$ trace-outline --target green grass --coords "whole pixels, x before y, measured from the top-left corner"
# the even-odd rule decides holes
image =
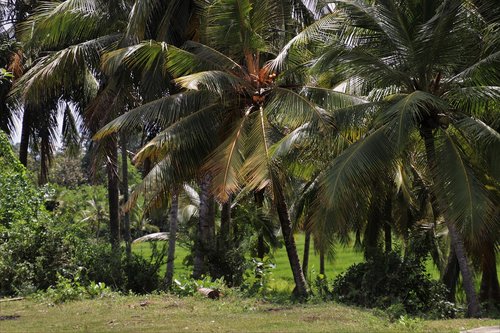
[[[274,252],[273,257],[276,267],[272,270],[270,287],[277,290],[284,291],[293,290],[293,279],[285,248],[283,247]],[[346,247],[337,244],[335,258],[333,262],[327,262],[325,266],[326,272],[326,276],[331,280],[355,263],[363,262],[363,253],[355,251],[352,246]],[[183,263],[183,259],[188,255],[188,250],[179,246],[176,247],[175,271],[175,277],[188,276],[191,274],[192,267],[186,267]],[[308,276],[314,278],[319,272],[319,255],[314,254],[312,242],[311,245]],[[151,252],[149,244],[145,243],[133,244],[133,251],[146,257],[150,256]],[[440,275],[439,271],[430,258],[426,261],[426,271],[435,279],[439,279]],[[296,234],[295,237],[298,252],[302,262],[304,248],[304,234]],[[165,272],[166,265],[162,265],[160,273],[162,277]],[[500,255],[497,259],[497,271],[500,271]],[[476,279],[477,285],[480,279]]]
[[[57,305],[27,300],[0,303],[0,332],[170,332],[389,332],[454,332],[475,327],[495,325],[499,322],[489,319],[465,319],[434,321],[406,318],[391,323],[387,318],[374,315],[372,311],[339,305],[334,303],[312,304],[294,304],[280,305],[268,303],[254,299],[242,299],[234,295],[223,296],[220,300],[214,301],[196,296],[181,299],[168,295],[156,295],[154,296],[118,296],[93,300],[78,301]]]
[[[272,261],[277,265],[272,271],[272,278],[271,287],[278,289],[286,289],[293,288],[293,279],[285,248],[283,247],[274,252]],[[363,262],[363,253],[354,251],[351,247],[345,247],[338,245],[336,251],[336,259],[332,262],[327,262],[325,266],[327,278],[332,278],[343,272],[354,263]],[[187,249],[178,246],[176,247],[175,270],[175,278],[184,275],[188,276],[191,272],[192,268],[184,266],[182,261],[188,253]],[[319,273],[319,255],[315,254],[311,243],[308,275],[312,277]],[[133,251],[146,257],[150,257],[151,253],[149,244],[145,243],[133,244]],[[301,259],[304,251],[304,234],[297,234],[295,237],[299,255]],[[160,273],[163,277],[165,270],[165,265],[162,265]]]

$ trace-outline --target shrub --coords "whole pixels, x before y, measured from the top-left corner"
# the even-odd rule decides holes
[[[206,276],[201,279],[197,280],[186,276],[183,276],[178,279],[175,279],[169,291],[180,297],[192,296],[197,294],[198,289],[203,288],[208,288],[213,289],[219,291],[226,291],[226,286],[222,278],[218,279],[213,279],[209,276]]]
[[[112,294],[111,290],[102,282],[97,283],[92,281],[91,283],[86,286],[80,283],[80,277],[78,273],[74,278],[66,278],[59,274],[57,277],[57,282],[55,286],[48,288],[45,292],[37,294],[39,298],[47,298],[54,303],[60,303],[77,300],[99,298],[97,297],[102,297]]]
[[[372,256],[367,262],[353,265],[343,274],[338,276],[333,283],[333,293],[336,300],[344,303],[371,308],[377,308],[389,310],[389,315],[394,317],[406,314],[442,318],[455,316],[457,311],[453,304],[446,301],[446,288],[442,283],[432,280],[430,276],[425,273],[425,269],[421,260],[409,258],[403,260],[395,251],[388,254]]]
[[[272,270],[276,267],[267,257],[263,262],[259,261],[254,258],[250,262],[245,272],[244,277],[243,283],[241,284],[240,289],[244,295],[249,296],[257,296],[255,295],[265,296],[271,292],[271,287],[270,289],[269,284],[272,274]]]

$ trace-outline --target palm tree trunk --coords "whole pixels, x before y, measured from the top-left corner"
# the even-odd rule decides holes
[[[29,106],[25,106],[23,116],[21,134],[20,142],[19,157],[20,163],[26,167],[27,167],[27,163],[29,146],[30,133],[31,121],[31,110]]]
[[[266,253],[265,245],[264,240],[264,235],[262,230],[258,230],[257,249],[257,257],[263,260]],[[256,205],[257,209],[262,213],[263,204],[264,200],[264,190],[254,191],[254,198]]]
[[[305,278],[307,279],[308,265],[309,261],[310,245],[311,233],[310,231],[306,231],[305,235],[304,250],[303,257],[302,270]]]
[[[392,200],[390,195],[388,195],[385,202],[384,213],[384,221],[385,219],[384,228],[384,229],[385,252],[388,253],[392,251],[392,232],[391,228],[392,216]]]
[[[480,298],[481,302],[489,302],[495,305],[500,306],[500,288],[498,279],[498,275],[496,265],[496,259],[495,248],[494,243],[490,241],[486,243],[482,250],[483,253],[481,265],[482,271],[482,277],[480,291]]]
[[[108,159],[106,164],[108,181],[108,201],[109,209],[110,231],[110,242],[115,253],[118,253],[120,248],[119,213],[119,187],[117,143],[116,136],[113,136],[108,139],[107,146],[107,157]]]
[[[40,148],[40,170],[38,180],[38,185],[42,186],[48,183],[48,174],[50,163],[50,144],[48,141],[48,136],[44,135],[48,133],[44,133],[41,137]]]
[[[221,238],[223,241],[227,243],[230,239],[231,221],[231,212],[232,196],[230,195],[228,199],[224,204],[223,202],[221,213],[221,224],[220,228]]]
[[[213,216],[214,210],[212,206],[214,206],[213,197],[210,193],[210,188],[211,178],[209,175],[205,175],[200,182],[200,197],[199,220],[197,232],[197,238],[195,241],[195,251],[193,273],[193,277],[197,279],[201,278],[202,274],[206,273],[207,269],[207,256],[211,251],[213,241],[212,232]]]
[[[173,280],[175,255],[176,237],[178,225],[178,196],[176,192],[172,193],[171,206],[169,217],[170,228],[169,229],[169,243],[168,248],[167,263],[165,279],[166,288],[170,289]]]
[[[320,252],[320,274],[325,275],[325,257],[324,250],[321,249]]]
[[[467,260],[466,253],[463,241],[453,221],[446,218],[445,219],[452,245],[456,255],[462,277],[463,287],[466,295],[467,303],[467,317],[478,317],[480,314],[480,310],[479,303],[476,291],[475,292],[473,277]],[[427,161],[431,170],[434,170],[436,165],[436,157],[435,144],[432,129],[428,128],[421,129],[421,134],[424,139]],[[442,213],[445,206],[434,193],[431,192],[431,199],[435,204],[434,206],[439,208]],[[433,179],[434,184],[436,184],[436,179]]]
[[[455,303],[456,301],[455,294],[456,296],[456,288],[458,281],[460,271],[459,270],[459,266],[457,258],[454,250],[452,246],[450,246],[450,251],[449,253],[447,265],[444,272],[442,279],[443,284],[447,287],[448,291],[448,296],[447,298],[449,302]]]
[[[301,299],[306,298],[308,294],[306,281],[302,269],[295,242],[293,235],[291,221],[288,212],[287,206],[281,185],[277,179],[273,179],[273,184],[275,204],[277,211],[286,248],[289,261],[293,275],[295,284],[294,295]]]
[[[128,167],[127,144],[127,140],[125,135],[121,135],[121,152],[122,172],[122,176],[121,189],[123,201],[124,205],[129,199],[128,180]],[[127,211],[123,213],[123,236],[125,241],[126,247],[126,254],[129,258],[131,254],[131,244],[130,221],[130,213]]]
[[[391,226],[386,222],[384,225],[384,234],[385,248],[385,252],[387,253],[392,251],[392,241],[391,230]]]

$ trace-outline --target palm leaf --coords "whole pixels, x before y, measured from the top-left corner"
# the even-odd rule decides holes
[[[194,91],[188,91],[183,93],[167,96],[140,106],[122,115],[103,127],[99,131],[94,137],[96,141],[112,133],[117,132],[122,130],[126,131],[130,131],[137,128],[141,128],[147,124],[153,123],[161,128],[165,128],[171,125],[195,111],[200,110],[203,106],[216,102],[206,92]]]
[[[184,88],[192,90],[206,89],[207,90],[216,93],[222,97],[229,92],[235,92],[251,91],[251,86],[244,80],[234,75],[221,71],[207,71],[199,72],[189,75],[180,77],[175,80],[175,82]]]
[[[468,140],[471,145],[475,148],[474,151],[478,154],[483,157],[488,167],[489,174],[495,178],[497,182],[500,182],[500,168],[498,167],[500,164],[500,134],[492,128],[483,122],[481,120],[469,117],[463,117],[457,121],[453,122],[453,126],[457,128]]]
[[[395,160],[396,155],[385,133],[385,129],[382,127],[349,147],[332,161],[328,167],[321,173],[318,179],[319,183],[318,196],[314,204],[316,208],[315,217],[321,232],[332,233],[327,229],[335,227],[330,224],[332,220],[342,225],[348,223],[359,210],[362,202],[371,196],[372,189],[370,185],[374,179],[378,179],[390,169]]]
[[[202,108],[179,120],[161,132],[152,140],[143,147],[136,155],[135,160],[140,162],[147,158],[151,158],[155,159],[162,158],[174,152],[178,155],[178,159],[171,161],[179,168],[186,167],[190,170],[199,167],[210,151],[216,147],[218,143],[218,139],[217,132],[222,120],[223,111],[219,103],[215,103]]]
[[[412,131],[418,127],[424,117],[438,111],[445,112],[447,108],[447,104],[442,100],[431,94],[421,91],[415,91],[406,95],[402,94],[393,96],[385,99],[393,104],[382,112],[380,119],[382,123],[386,124],[387,134],[389,139],[399,151],[403,151]]]
[[[84,42],[80,44],[74,45],[41,58],[36,64],[17,81],[13,90],[12,94],[16,94],[20,93],[25,100],[30,100],[37,103],[41,101],[60,96],[62,92],[74,89],[80,85],[81,81],[74,79],[84,76],[83,75],[88,68],[93,69],[98,68],[100,57],[100,53],[111,46],[121,37],[118,35],[111,36],[106,36]]]
[[[436,148],[437,156],[437,161],[436,168],[432,171],[435,175],[436,183],[434,189],[436,194],[440,199],[442,203],[447,203],[442,212],[449,221],[456,224],[464,235],[473,243],[481,242],[486,235],[492,235],[494,230],[498,230],[499,224],[498,216],[494,215],[494,206],[489,197],[485,187],[474,173],[469,163],[464,157],[463,153],[455,138],[450,134],[443,131]]]
[[[210,156],[204,168],[212,177],[213,192],[220,202],[226,202],[230,194],[235,193],[240,189],[240,184],[243,183],[243,178],[240,173],[243,167],[244,161],[244,145],[247,139],[247,124],[252,107],[249,107],[244,116],[237,120],[233,126],[233,129],[226,139]]]

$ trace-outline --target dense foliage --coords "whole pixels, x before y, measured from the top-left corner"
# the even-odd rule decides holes
[[[374,306],[393,313],[453,315],[452,305],[459,280],[463,285],[469,316],[479,316],[481,302],[500,307],[500,287],[496,265],[500,236],[500,173],[500,116],[500,15],[494,0],[334,0],[330,1],[280,0],[145,0],[7,0],[0,11],[0,57],[0,129],[12,136],[16,116],[21,120],[18,163],[3,133],[0,139],[0,293],[10,295],[45,289],[72,300],[101,285],[122,291],[148,292],[159,289],[195,292],[198,281],[213,279],[251,295],[266,293],[267,256],[282,244],[293,276],[293,294],[303,301],[312,295],[369,307]],[[335,244],[351,245],[355,236],[354,246],[365,254],[366,263],[356,265],[335,281],[332,295],[325,273],[325,262],[335,257]],[[192,281],[174,284],[174,265],[178,243],[191,251],[183,261],[192,271]],[[431,254],[447,290],[423,274],[421,250]],[[133,238],[151,242],[151,258],[144,258],[133,253]],[[307,277],[310,247],[320,256],[320,275]],[[306,234],[302,265],[293,234],[299,229]],[[425,240],[415,246],[409,235],[419,233]],[[393,252],[393,242],[402,248],[404,259]],[[475,289],[476,273],[481,273],[480,293]],[[159,276],[160,266],[166,262],[165,278]]]
[[[396,317],[407,314],[423,316],[434,318],[444,318],[455,317],[457,310],[454,305],[447,300],[447,289],[441,282],[433,280],[425,271],[425,267],[421,260],[413,258],[401,258],[395,251],[387,254],[374,256],[363,263],[353,265],[344,273],[338,276],[333,283],[333,298],[340,302],[370,308],[388,309],[389,314]]]

